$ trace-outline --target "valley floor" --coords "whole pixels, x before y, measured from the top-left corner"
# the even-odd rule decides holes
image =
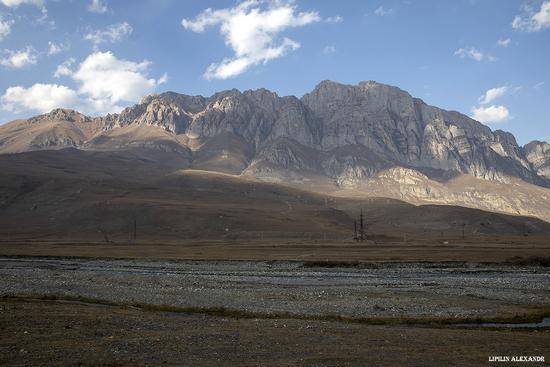
[[[166,260],[4,256],[0,258],[0,324],[2,329],[0,346],[1,364],[101,364],[276,365],[485,365],[491,355],[545,355],[549,358],[550,332],[548,328],[525,330],[470,328],[458,325],[482,320],[505,321],[538,320],[550,312],[550,269],[542,266],[446,262],[374,262],[270,261]]]
[[[109,258],[177,259],[182,260],[245,260],[326,261],[459,261],[500,263],[535,257],[547,257],[550,253],[550,241],[547,236],[511,237],[492,237],[485,237],[461,239],[415,239],[403,241],[394,241],[386,239],[365,242],[322,240],[284,240],[267,239],[263,241],[224,240],[180,241],[171,241],[160,242],[140,241],[133,243],[115,242],[103,243],[68,240],[51,242],[40,240],[11,241],[4,238],[0,241],[0,256],[43,256]]]

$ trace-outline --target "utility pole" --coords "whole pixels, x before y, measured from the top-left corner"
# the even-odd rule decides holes
[[[360,222],[359,237],[360,241],[363,241],[365,238],[364,234],[364,230],[363,213],[361,208],[360,215]]]
[[[354,224],[354,236],[353,238],[356,242],[358,239],[357,226],[357,222],[355,219]]]
[[[137,221],[135,213],[134,212],[133,223],[133,240],[135,243],[137,236]]]

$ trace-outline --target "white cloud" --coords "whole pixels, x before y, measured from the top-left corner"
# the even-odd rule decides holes
[[[168,75],[169,74],[165,73],[161,76],[162,77],[158,79],[156,83],[158,85],[156,86],[167,83],[168,81]]]
[[[109,11],[109,9],[106,3],[105,3],[100,0],[92,0],[92,1],[88,6],[88,11],[94,13],[103,14]]]
[[[115,43],[123,39],[128,36],[133,32],[133,28],[126,22],[115,24],[109,26],[104,29],[95,31],[87,34],[84,36],[84,40],[91,41],[94,45],[95,49],[100,43]]]
[[[324,47],[323,52],[325,54],[331,54],[336,52],[336,50],[335,46],[331,45],[328,45]]]
[[[70,108],[75,107],[78,103],[79,99],[75,91],[65,86],[54,84],[42,84],[38,83],[29,88],[24,88],[20,86],[11,87],[6,90],[5,94],[0,97],[0,101],[2,109],[13,112],[32,111],[41,113],[48,112],[55,108],[63,107]]]
[[[464,48],[460,48],[455,51],[453,55],[455,56],[459,56],[460,58],[464,58],[468,57],[474,60],[478,61],[482,61],[484,56],[482,52],[472,47],[468,49]]]
[[[379,6],[374,12],[375,15],[382,16],[393,14],[394,10],[390,8],[391,9],[386,9],[382,6]]]
[[[54,20],[49,17],[47,9],[44,6],[41,11],[42,11],[42,16],[36,19],[36,22],[47,27],[51,30],[53,30],[56,28],[56,24]]]
[[[479,97],[478,102],[483,105],[491,103],[491,102],[500,97],[508,93],[510,89],[508,86],[503,86],[501,87],[497,87],[487,90],[485,94]]]
[[[544,81],[536,83],[533,87],[534,89],[538,89],[542,88],[542,86],[546,83]]]
[[[508,109],[504,106],[498,106],[492,105],[487,107],[481,106],[472,108],[472,118],[483,123],[496,123],[505,121],[510,118],[510,114]]]
[[[457,56],[463,59],[465,58],[469,58],[476,61],[481,61],[486,60],[490,61],[494,61],[498,60],[493,56],[488,54],[485,54],[481,51],[473,47],[470,47],[466,48],[461,48],[457,49],[454,53],[453,56]]]
[[[330,23],[340,23],[344,20],[342,16],[336,15],[338,16],[327,17],[325,20],[325,22]]]
[[[44,6],[44,0],[0,0],[0,3],[6,6],[6,7],[15,8],[21,5],[26,4],[34,5],[41,8]]]
[[[75,63],[75,59],[69,59],[58,67],[55,76],[69,76],[79,85],[76,90],[62,85],[52,84],[36,84],[28,88],[17,86],[8,88],[0,100],[2,109],[13,111],[29,111],[46,112],[57,107],[73,108],[94,115],[120,111],[124,104],[137,102],[144,95],[152,93],[158,85],[167,82],[167,73],[157,80],[146,77],[151,62],[143,61],[138,63],[118,58],[110,52],[96,52],[91,54],[73,71],[70,67]]]
[[[505,38],[507,39],[500,39],[497,41],[497,45],[504,47],[508,47],[510,44],[511,43],[511,39],[509,38]]]
[[[233,58],[226,58],[218,63],[212,63],[207,69],[204,75],[207,79],[224,79],[236,76],[242,73],[251,66],[284,56],[289,52],[300,47],[299,43],[286,37],[277,43],[276,36],[288,28],[304,26],[322,20],[317,12],[297,12],[295,6],[291,3],[280,1],[273,1],[265,8],[265,2],[257,0],[247,0],[232,8],[226,8],[218,10],[207,9],[202,12],[193,20],[183,19],[182,26],[186,29],[199,33],[203,32],[207,27],[218,26],[225,39],[226,45],[232,48],[235,54]]]
[[[51,41],[49,41],[48,44],[48,49],[47,54],[50,55],[54,55],[62,52],[67,50],[69,47],[69,45],[67,44],[60,43],[58,44]]]
[[[4,39],[6,37],[11,33],[11,26],[13,25],[14,21],[12,20],[5,20],[0,17],[0,41]]]
[[[512,23],[512,27],[515,29],[524,31],[533,32],[544,30],[550,27],[550,1],[544,1],[541,5],[540,9],[536,11],[529,7],[524,7],[524,14],[515,17]]]
[[[113,104],[122,101],[138,101],[143,95],[151,93],[159,83],[154,79],[148,79],[146,76],[147,70],[150,65],[150,61],[143,61],[139,63],[118,59],[110,52],[97,52],[88,56],[80,65],[78,70],[72,74],[73,79],[80,83],[79,93],[88,95],[95,99],[109,100]]]
[[[77,61],[73,58],[69,58],[61,64],[59,65],[58,66],[54,74],[52,75],[56,78],[60,78],[62,76],[68,76],[72,75],[73,71],[72,72],[71,66]]]
[[[0,65],[10,68],[14,69],[18,69],[24,67],[28,65],[36,64],[37,60],[37,54],[35,50],[31,46],[27,46],[26,48],[18,51],[8,50],[3,50],[4,57],[0,58]]]

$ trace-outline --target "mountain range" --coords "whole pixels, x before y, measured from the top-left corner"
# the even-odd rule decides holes
[[[536,140],[520,147],[512,134],[501,130],[493,130],[465,115],[431,106],[396,87],[368,81],[352,86],[324,80],[302,97],[282,96],[265,89],[239,91],[235,89],[217,93],[209,97],[191,96],[170,92],[144,97],[139,103],[116,114],[92,118],[73,110],[59,109],[32,118],[13,121],[0,126],[0,164],[16,166],[11,162],[35,151],[87,152],[87,158],[101,155],[103,164],[110,165],[105,156],[131,154],[144,162],[167,165],[176,170],[187,170],[217,172],[243,178],[252,178],[333,197],[350,198],[391,198],[414,204],[441,204],[481,209],[487,211],[530,216],[550,221],[550,144]]]

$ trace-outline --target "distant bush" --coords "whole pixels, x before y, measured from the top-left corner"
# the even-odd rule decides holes
[[[363,264],[357,261],[307,261],[303,263],[303,267],[310,268],[318,267],[327,268],[354,268],[361,267],[362,265]]]
[[[535,256],[523,257],[517,256],[507,260],[506,263],[511,265],[526,266],[535,266],[550,267],[550,256]]]

